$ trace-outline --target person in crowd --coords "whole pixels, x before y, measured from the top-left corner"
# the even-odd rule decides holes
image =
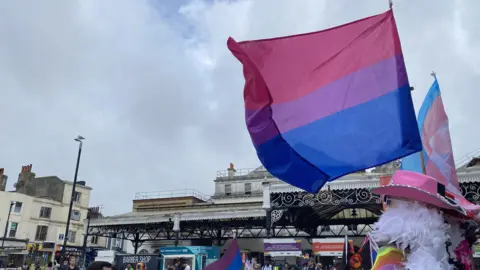
[[[76,264],[76,257],[72,255],[68,257],[66,269],[64,270],[80,270],[78,266]]]
[[[341,267],[342,269],[341,263],[338,263],[334,265],[332,269],[333,270],[342,270]]]
[[[87,270],[113,270],[112,265],[111,263],[103,261],[94,261],[96,262],[92,262],[88,267]]]
[[[262,268],[262,270],[273,270],[273,266],[271,262],[272,261],[267,261],[266,263]]]
[[[310,270],[315,270],[316,266],[314,261],[312,260],[310,260],[307,264],[307,268],[305,269]]]
[[[134,270],[134,268],[133,268],[132,264],[128,263],[125,270]]]
[[[67,270],[68,266],[68,258],[63,260],[61,265],[59,269],[62,270]]]
[[[178,259],[175,264],[174,267],[175,265],[175,270],[182,270],[181,263],[180,259]]]
[[[53,263],[52,262],[48,262],[47,267],[46,269],[49,270],[53,270]]]

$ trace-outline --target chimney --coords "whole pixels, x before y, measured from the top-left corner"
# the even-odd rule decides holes
[[[15,191],[19,193],[26,194],[27,194],[27,187],[31,184],[29,183],[35,179],[35,175],[32,171],[32,164],[30,164],[21,167],[21,171],[19,174],[17,183],[15,183]]]
[[[27,165],[23,166],[22,165],[21,174],[24,173],[30,173],[32,170],[32,164]]]
[[[233,178],[235,175],[236,169],[235,171],[234,164],[232,163],[230,163],[228,170],[227,168],[228,174],[228,176],[229,178]]]
[[[4,174],[4,168],[0,168],[0,191],[4,191],[6,190],[7,178],[9,178],[5,175]]]

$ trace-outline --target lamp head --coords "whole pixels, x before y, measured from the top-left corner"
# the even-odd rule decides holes
[[[85,139],[83,136],[79,135],[78,134],[77,138],[74,139],[75,141],[80,142]]]

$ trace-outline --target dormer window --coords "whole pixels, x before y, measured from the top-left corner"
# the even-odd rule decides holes
[[[232,194],[231,184],[226,184],[225,187],[225,195],[226,195],[228,196]]]

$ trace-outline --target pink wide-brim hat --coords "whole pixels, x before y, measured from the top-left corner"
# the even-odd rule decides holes
[[[435,179],[429,176],[415,172],[401,170],[397,170],[392,177],[389,184],[380,187],[374,188],[370,191],[376,194],[420,202],[443,209],[454,210],[464,212],[453,196],[449,196],[446,191],[444,185],[440,183]]]

